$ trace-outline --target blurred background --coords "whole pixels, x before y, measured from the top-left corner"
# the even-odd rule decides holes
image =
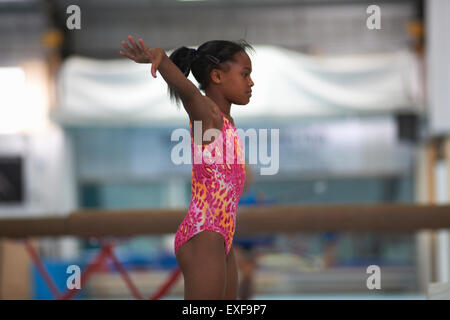
[[[178,128],[189,129],[186,112],[170,104],[163,77],[151,78],[150,65],[138,65],[119,55],[120,43],[130,35],[143,39],[148,47],[160,47],[169,52],[181,46],[196,47],[211,39],[246,40],[255,48],[252,58],[254,87],[251,102],[245,106],[234,106],[231,113],[239,129],[279,129],[279,171],[272,175],[260,175],[261,163],[248,165],[251,177],[239,205],[327,205],[342,204],[449,203],[449,157],[437,151],[431,170],[427,158],[429,148],[447,140],[450,131],[449,56],[450,3],[445,0],[388,1],[328,0],[205,0],[201,1],[153,0],[92,0],[88,1],[0,0],[0,219],[65,216],[78,209],[138,209],[187,208],[190,200],[191,165],[175,165],[170,159],[172,149],[179,141],[171,141],[172,132]],[[448,282],[449,265],[447,232],[387,233],[326,232],[271,233],[252,237],[236,234],[235,245],[239,251],[240,299],[425,299],[429,282]],[[144,296],[154,293],[177,265],[173,252],[174,234],[120,239],[114,251]],[[0,299],[53,299],[51,292],[20,242],[2,238],[0,245]],[[74,264],[84,268],[100,248],[98,239],[65,236],[33,238],[33,243],[60,291],[66,289],[67,267]],[[133,297],[113,265],[107,263],[90,278],[76,299],[127,299]],[[368,265],[379,265],[382,277],[380,290],[369,290],[366,285]],[[163,299],[183,299],[183,282],[180,278]],[[429,250],[434,242],[439,250]]]

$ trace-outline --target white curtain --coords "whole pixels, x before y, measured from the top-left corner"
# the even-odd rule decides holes
[[[418,60],[413,53],[406,51],[391,53],[329,57],[311,56],[281,48],[270,46],[254,46],[256,53],[250,53],[253,68],[252,77],[255,83],[250,103],[245,106],[233,106],[232,115],[238,117],[240,123],[250,120],[292,119],[311,116],[357,115],[385,113],[392,113],[398,110],[422,111],[422,107]],[[159,73],[156,79],[151,76],[149,64],[137,64],[124,58],[113,60],[96,60],[83,57],[71,57],[64,61],[58,80],[59,104],[52,112],[52,118],[61,123],[74,125],[95,124],[135,125],[144,124],[173,124],[187,121],[187,116],[183,108],[178,109],[170,103],[167,92],[167,85]],[[188,78],[197,84],[191,73]]]

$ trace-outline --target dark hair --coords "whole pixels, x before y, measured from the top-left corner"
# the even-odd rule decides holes
[[[234,61],[234,55],[238,52],[244,52],[248,49],[254,51],[253,47],[244,40],[235,41],[217,40],[211,40],[213,41],[208,41],[199,46],[197,50],[185,47],[185,46],[179,48],[172,52],[169,57],[172,61],[181,71],[187,78],[191,70],[194,77],[199,84],[199,89],[203,91],[206,89],[210,81],[209,75],[212,69],[216,68],[226,70],[226,66],[222,65],[223,62],[230,61]],[[168,84],[168,91],[171,101],[176,103],[179,107],[180,97],[177,91]]]

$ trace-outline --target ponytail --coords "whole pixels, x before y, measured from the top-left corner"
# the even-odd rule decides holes
[[[181,71],[188,78],[191,68],[192,64],[196,57],[196,50],[188,48],[184,46],[177,49],[171,53],[169,57],[172,61]],[[179,95],[176,90],[172,87],[168,85],[168,91],[170,99],[173,102],[178,106],[181,99]]]

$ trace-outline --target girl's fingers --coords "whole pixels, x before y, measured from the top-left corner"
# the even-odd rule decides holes
[[[134,53],[134,49],[133,49],[130,47],[128,45],[125,41],[122,41],[121,43],[124,48],[128,51],[132,53]]]
[[[133,60],[134,60],[134,56],[133,56],[130,54],[126,52],[120,51],[119,53],[122,55],[127,57]]]
[[[155,63],[152,63],[151,72],[151,73],[154,78],[158,77],[156,75],[156,70]]]
[[[161,60],[158,56],[158,58],[152,61],[152,65],[151,72],[153,77],[155,78],[157,77],[156,75],[156,71],[159,66],[159,65],[161,61]]]
[[[144,51],[147,51],[148,49],[142,39],[139,39],[139,42]]]
[[[136,51],[141,51],[141,50],[137,45],[133,37],[131,35],[129,36],[128,37],[128,38],[133,47]]]

